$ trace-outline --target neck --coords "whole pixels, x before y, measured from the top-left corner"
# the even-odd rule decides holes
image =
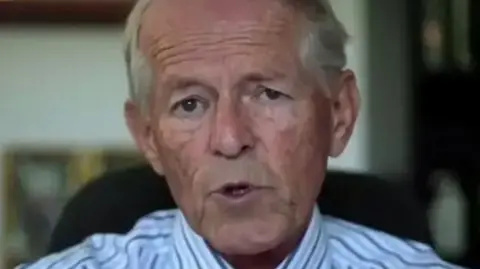
[[[287,240],[283,243],[277,247],[271,250],[253,255],[223,255],[224,259],[235,269],[274,269],[278,267],[300,244],[305,234],[307,229],[310,222],[308,220],[307,223],[302,226],[299,232],[297,232]]]

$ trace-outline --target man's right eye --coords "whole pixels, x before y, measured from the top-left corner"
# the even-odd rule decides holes
[[[208,102],[205,100],[201,98],[197,97],[190,97],[179,101],[174,104],[172,108],[172,113],[176,116],[180,118],[194,118],[201,117],[205,112],[208,108]]]

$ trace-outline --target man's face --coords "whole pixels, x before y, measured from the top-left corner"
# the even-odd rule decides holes
[[[354,95],[336,94],[330,99],[326,98],[321,84],[300,64],[299,49],[303,18],[301,14],[272,0],[238,1],[210,0],[177,0],[173,1],[154,1],[145,14],[140,35],[140,48],[148,58],[155,74],[155,82],[148,115],[140,120],[127,111],[127,116],[137,122],[132,129],[138,143],[154,168],[162,167],[173,195],[193,229],[207,240],[216,249],[227,254],[255,254],[277,247],[307,225],[322,184],[328,156],[342,151],[350,135],[356,112],[355,104],[347,102]],[[333,85],[341,91],[356,92],[339,81]]]

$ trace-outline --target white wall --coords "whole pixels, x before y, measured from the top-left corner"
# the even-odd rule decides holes
[[[122,121],[122,106],[127,90],[121,50],[121,31],[116,28],[104,29],[94,28],[1,28],[0,33],[0,119],[1,126],[0,139],[0,147],[13,142],[36,142],[93,144],[115,142],[129,142],[129,137]]]
[[[84,27],[80,28],[28,27],[1,27],[0,32],[0,151],[12,143],[53,143],[81,145],[93,145],[131,143],[122,119],[122,104],[127,93],[125,74],[121,51],[121,28]],[[345,154],[331,163],[331,168],[375,172],[401,172],[407,168],[407,142],[404,137],[407,124],[405,116],[404,97],[401,93],[405,86],[405,72],[400,72],[405,53],[404,48],[393,45],[400,39],[394,31],[371,36],[369,18],[372,14],[367,0],[332,0],[335,9],[352,37],[351,43],[348,48],[349,66],[356,71],[363,98],[362,112],[353,138]],[[370,58],[372,44],[390,47],[388,52],[393,58],[384,58],[382,67],[371,68],[370,61],[378,64],[379,58]],[[396,16],[390,17],[380,10],[373,10],[384,18],[393,20],[389,25],[394,27],[402,17],[395,8],[388,8]],[[381,68],[388,71],[386,79]],[[392,34],[393,41],[384,37]],[[382,43],[374,43],[374,39],[380,39]],[[374,82],[383,79],[383,83]],[[373,123],[372,118],[379,122]]]
[[[110,144],[131,143],[122,118],[122,106],[127,90],[121,50],[121,30],[116,28],[104,29],[96,28],[0,28],[0,152],[13,143],[42,143],[80,146]],[[0,231],[3,231],[2,222],[2,202],[0,198]],[[0,167],[0,189],[3,174]]]

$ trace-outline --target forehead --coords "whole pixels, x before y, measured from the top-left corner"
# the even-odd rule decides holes
[[[244,0],[240,1],[236,0],[153,0],[144,15],[144,24],[148,28],[149,23],[156,24],[156,27],[162,26],[162,29],[174,29],[191,28],[210,27],[220,22],[242,23],[243,22],[260,22],[267,23],[272,20],[285,19],[291,18],[295,13],[292,9],[292,6],[284,4],[284,0]]]
[[[150,57],[155,57],[157,61],[162,58],[162,54],[174,54],[179,51],[183,52],[188,51],[189,46],[205,49],[209,44],[218,47],[222,45],[273,45],[277,48],[295,43],[298,39],[299,31],[298,23],[303,17],[290,7],[285,5],[279,0],[246,0],[242,1],[234,0],[153,0],[142,19],[142,26],[140,32],[140,49]]]

